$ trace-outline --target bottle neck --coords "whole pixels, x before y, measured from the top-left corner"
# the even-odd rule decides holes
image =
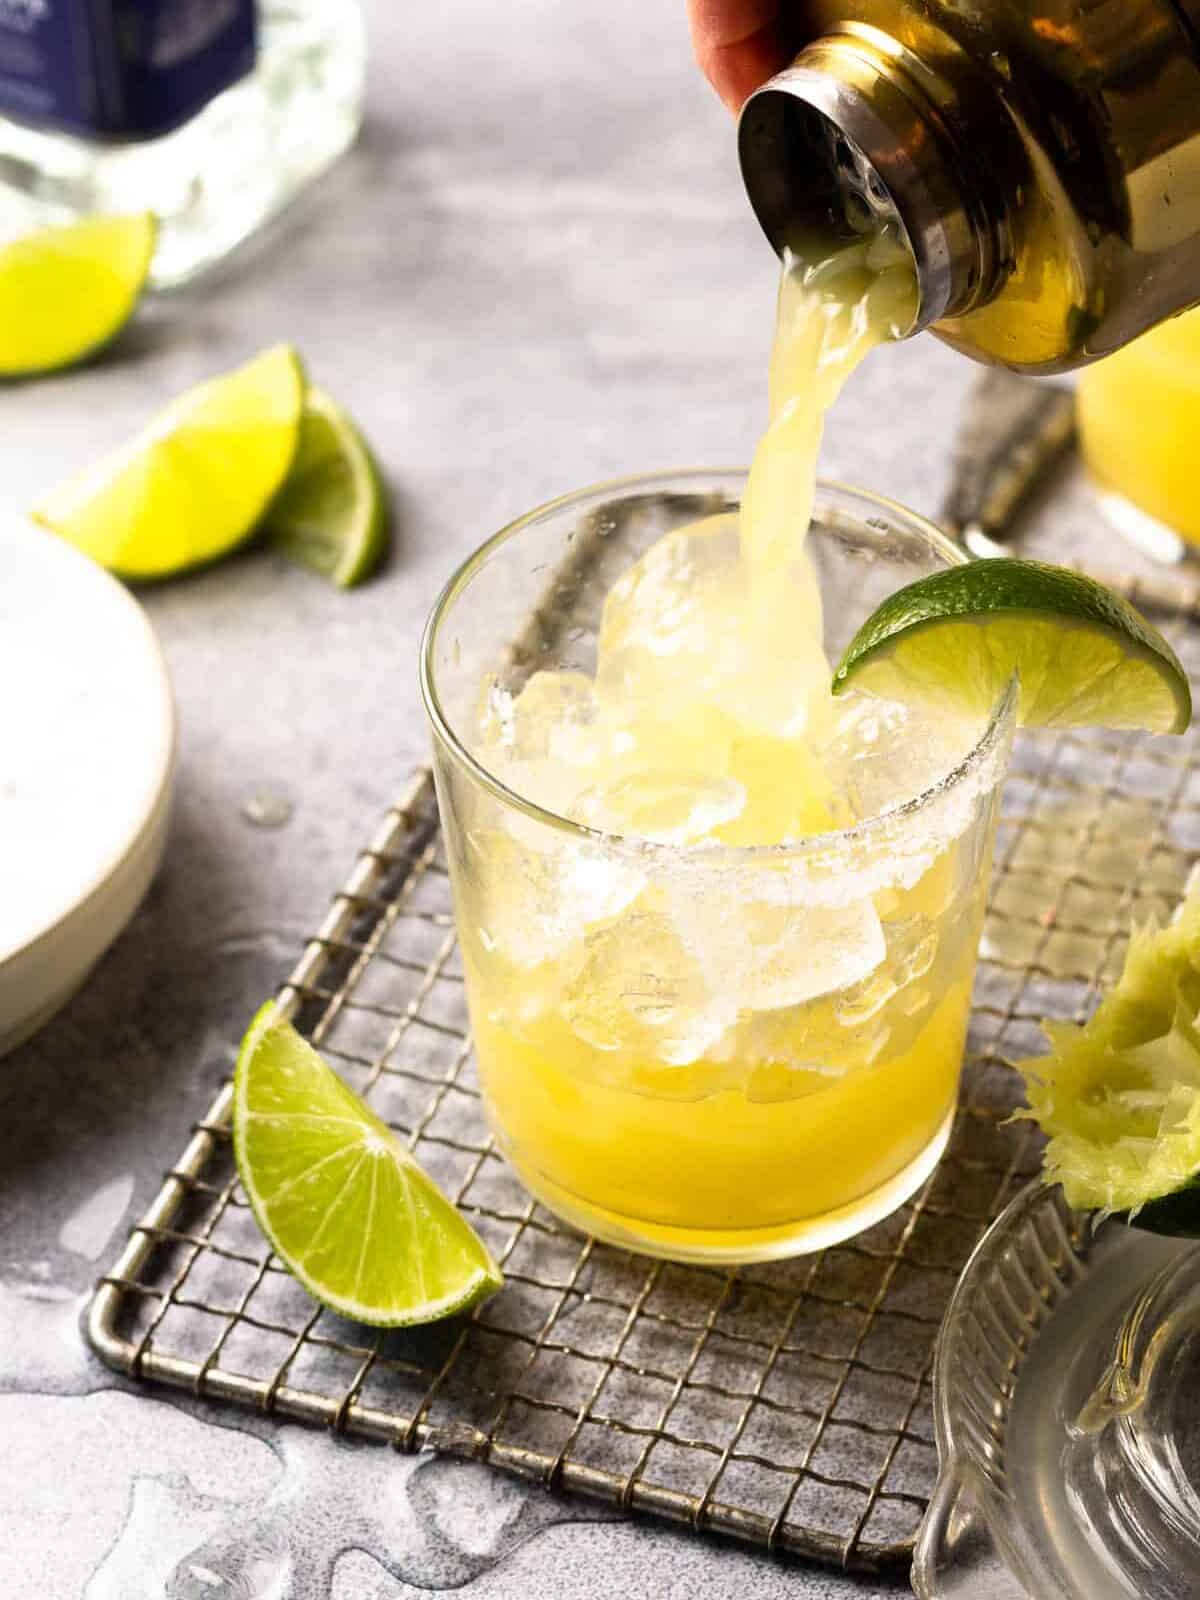
[[[860,29],[823,36],[804,48],[791,66],[752,95],[741,112],[738,134],[741,168],[749,200],[776,253],[798,248],[815,234],[851,237],[856,232],[854,212],[864,207],[900,225],[915,262],[920,302],[913,332],[946,318],[959,316],[989,298],[1000,277],[1005,223],[1001,185],[980,180],[979,150],[969,157],[969,123],[979,121],[979,107],[967,118],[965,87],[941,77],[931,83],[928,73],[874,29]]]

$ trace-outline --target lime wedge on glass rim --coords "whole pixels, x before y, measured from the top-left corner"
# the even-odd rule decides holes
[[[1060,1183],[1072,1207],[1128,1214],[1128,1220],[1154,1232],[1200,1235],[1200,895],[1194,891],[1170,926],[1138,928],[1132,933],[1122,975],[1085,1025],[1043,1022],[1051,1053],[1015,1063],[1025,1080],[1029,1109],[1016,1115],[1034,1120],[1049,1137],[1043,1164],[1048,1181]]]
[[[157,239],[157,223],[152,213],[93,217],[62,226],[45,228],[0,246],[0,378],[26,377],[57,370],[80,361],[108,343],[127,322],[146,283]]]
[[[1015,675],[1019,688],[1018,719],[1026,727],[1060,728],[1097,725],[1155,733],[1183,733],[1191,720],[1191,693],[1186,673],[1167,641],[1126,601],[1092,578],[1041,563],[995,558],[939,571],[893,594],[879,606],[851,641],[834,676],[834,693],[850,688],[930,707],[986,714]],[[1139,1227],[1200,1237],[1200,899],[1191,895],[1170,927],[1134,929],[1122,975],[1085,1026],[1044,1021],[1050,1054],[1015,1064],[1025,1079],[1029,1109],[1016,1114],[1036,1121],[1049,1138],[1043,1164],[1047,1182],[1059,1182],[1073,1208],[1123,1214]]]
[[[343,587],[353,587],[371,574],[385,550],[387,539],[386,497],[379,471],[364,437],[346,412],[315,385],[307,393],[296,455],[285,484],[270,506],[264,526],[268,539],[285,554]]]
[[[233,1140],[239,1174],[256,1219],[278,1257],[313,1296],[336,1313],[356,1321],[388,1327],[425,1323],[467,1309],[500,1287],[502,1274],[481,1240],[386,1126],[342,1081],[315,1050],[268,1003],[256,1016],[242,1043],[234,1078]]]
[[[986,714],[1015,673],[1019,679],[1018,721],[1025,727],[1103,726],[1159,733],[1183,733],[1191,718],[1191,695],[1186,673],[1166,640],[1124,599],[1095,580],[1078,573],[1032,561],[993,558],[945,569],[918,580],[888,597],[857,631],[833,676],[835,694],[851,687],[887,698]]]
[[[297,447],[306,386],[300,358],[290,346],[277,346],[239,368],[193,388],[172,402],[140,434],[75,478],[53,490],[34,510],[34,517],[113,572],[129,579],[157,579],[218,559],[249,538],[289,472]]]

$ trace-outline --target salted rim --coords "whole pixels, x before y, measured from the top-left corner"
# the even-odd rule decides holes
[[[507,786],[481,763],[458,736],[442,708],[434,680],[433,650],[441,625],[454,602],[493,553],[536,521],[593,497],[657,485],[678,487],[684,479],[726,482],[732,477],[746,478],[746,467],[659,470],[604,480],[549,500],[502,527],[459,565],[436,598],[424,630],[420,649],[419,680],[424,705],[436,738],[477,783],[503,803],[540,823],[577,839],[636,854],[639,859],[694,860],[747,864],[818,856],[871,844],[903,829],[916,816],[978,774],[1006,739],[1017,704],[1017,678],[1010,679],[979,739],[963,759],[929,787],[890,810],[844,828],[774,844],[736,846],[710,841],[689,846],[598,830],[554,812]],[[822,497],[844,495],[865,502],[918,531],[949,565],[966,565],[971,558],[930,521],[890,498],[832,480],[817,478],[814,519],[820,516]]]

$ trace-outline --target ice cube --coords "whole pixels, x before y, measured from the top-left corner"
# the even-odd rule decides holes
[[[562,761],[595,759],[598,712],[592,679],[585,674],[575,671],[540,671],[531,675],[513,703],[511,749],[513,756],[523,760],[552,759]]]
[[[769,587],[752,593],[740,555],[737,520],[726,515],[665,537],[616,583],[606,602],[600,635],[597,690],[605,708],[618,708],[632,725],[667,725],[702,706],[719,712],[746,730],[788,736],[817,731],[825,738],[830,714],[830,670],[821,645],[820,606],[815,576],[803,550],[773,574]]]
[[[928,973],[937,955],[939,942],[936,925],[923,916],[914,916],[897,923],[883,924],[882,930],[886,946],[886,960],[865,980],[841,992],[835,999],[835,1010],[845,1026],[852,1027],[875,1015],[903,989]]]
[[[743,1013],[712,1056],[721,1061],[727,1056],[741,1065],[742,1087],[750,1098],[761,1100],[793,1099],[827,1088],[830,1082],[873,1063],[886,1036],[886,1029],[873,1029],[870,1023],[850,1031],[836,1015],[835,998],[827,996],[800,1006]]]
[[[708,777],[702,772],[649,771],[633,774],[585,791],[573,805],[572,818],[603,831],[665,843],[694,843],[734,820],[745,806],[746,792],[742,785],[730,777]]]
[[[884,932],[888,954],[888,966],[893,970],[897,987],[903,987],[927,975],[937,955],[939,942],[937,926],[927,917],[916,915],[902,922],[884,926]]]
[[[715,884],[706,896],[695,881],[678,887],[673,897],[673,911],[711,984],[740,1011],[768,1010],[799,1005],[858,983],[870,975],[885,958],[886,947],[879,919],[869,899],[842,905],[798,903],[782,895],[769,899],[733,894]],[[752,874],[767,889],[768,872]]]
[[[658,539],[614,584],[604,603],[599,640],[601,662],[627,649],[664,658],[701,651],[714,642],[712,629],[705,624],[717,623],[720,631],[726,631],[736,607],[735,600],[744,588],[736,514],[730,513],[704,519]]]
[[[850,690],[834,702],[836,721],[833,734],[823,753],[832,781],[846,795],[858,818],[870,818],[892,809],[937,785],[965,758],[983,731],[977,718],[940,711],[936,718],[902,702],[880,699]]]
[[[562,955],[572,944],[583,939],[589,926],[619,915],[639,897],[645,878],[633,863],[615,856],[598,842],[557,836],[547,826],[528,823],[528,829],[540,829],[536,846],[507,828],[474,829],[467,837],[467,858],[464,869],[480,942],[517,966],[531,968]]]
[[[634,740],[620,726],[601,716],[591,680],[583,673],[542,671],[532,675],[516,697],[493,679],[486,684],[481,702],[477,756],[509,790],[560,817],[569,817],[579,794],[602,778],[622,772]],[[505,823],[513,836],[537,850],[544,840],[544,824],[524,820],[515,812]]]
[[[851,820],[843,803],[834,791],[824,767],[809,743],[801,739],[787,740],[763,735],[743,737],[734,743],[730,757],[730,774],[743,785],[747,801],[736,817],[720,828],[719,839],[729,845],[744,846],[780,843],[833,829]]]
[[[886,954],[883,934],[873,908],[864,902],[842,907],[784,907],[761,903],[743,906],[738,919],[744,926],[750,953],[749,971],[738,981],[739,1005],[756,1010],[798,1005],[861,980],[878,966]]]
[[[532,674],[516,697],[492,676],[485,680],[480,706],[477,754],[493,772],[528,798],[538,798],[509,780],[537,770],[537,764],[548,762],[563,766],[587,765],[602,759],[605,752],[605,738],[592,680],[584,673],[543,671]]]
[[[639,909],[587,934],[582,962],[564,991],[563,1012],[575,1033],[593,1048],[681,1066],[698,1061],[721,1035],[730,1018],[729,1009],[720,1007],[696,960],[689,953],[669,918],[656,910]]]
[[[833,1009],[842,1028],[858,1049],[869,1040],[876,1056],[886,1053],[891,1058],[912,1049],[938,1001],[945,996],[951,980],[945,968],[960,958],[965,931],[958,927],[941,939],[937,924],[927,917],[916,915],[882,925],[887,946],[886,960],[865,981],[833,997]]]
[[[618,707],[627,720],[644,724],[670,721],[678,710],[715,702],[714,686],[744,674],[747,667],[743,618],[745,576],[740,566],[736,517],[722,516],[665,536],[615,583],[605,602],[599,639],[597,688],[605,708]]]

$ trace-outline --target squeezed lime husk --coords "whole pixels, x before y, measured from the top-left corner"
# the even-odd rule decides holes
[[[1034,1120],[1049,1137],[1043,1163],[1047,1181],[1060,1183],[1072,1208],[1136,1214],[1148,1203],[1187,1188],[1200,1178],[1200,892],[1198,888],[1187,897],[1175,921],[1163,928],[1152,922],[1133,930],[1121,977],[1085,1025],[1049,1021],[1042,1024],[1051,1046],[1050,1054],[1015,1063],[1025,1082],[1030,1107],[1016,1115]]]

